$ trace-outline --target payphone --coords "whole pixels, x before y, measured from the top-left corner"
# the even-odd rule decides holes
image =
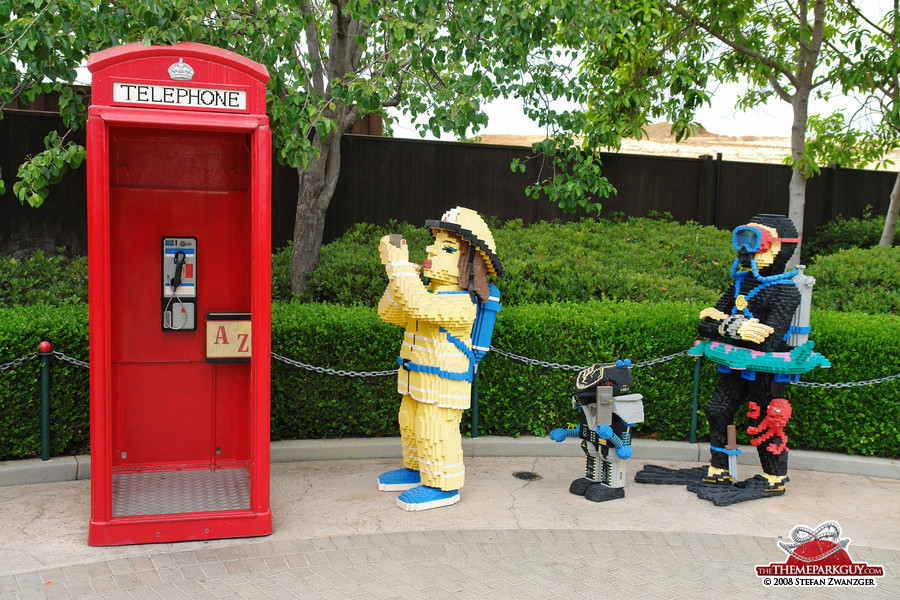
[[[167,236],[162,238],[162,270],[163,274],[162,289],[162,327],[164,331],[196,331],[196,304],[197,296],[196,277],[197,241],[195,237],[171,237]]]

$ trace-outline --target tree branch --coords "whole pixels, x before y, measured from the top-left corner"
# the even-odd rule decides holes
[[[744,44],[733,39],[727,37],[722,33],[715,29],[708,23],[702,21],[693,14],[674,3],[667,0],[663,0],[664,6],[691,22],[734,50],[756,60],[788,78],[792,85],[797,86],[795,74],[785,69],[776,61],[770,57],[766,56]]]
[[[404,79],[402,74],[411,63],[412,59],[408,57],[400,66],[399,70],[401,74],[400,75],[397,82],[395,95],[389,100],[383,101],[381,104],[382,108],[389,108],[398,106],[402,100],[402,91]]]
[[[881,27],[875,22],[870,19],[859,9],[856,6],[851,0],[844,0],[843,4],[844,4],[855,14],[870,27],[876,31],[887,37],[891,37],[891,32]]]
[[[325,88],[324,75],[325,69],[322,60],[321,47],[319,43],[319,35],[315,12],[310,6],[308,2],[301,2],[301,13],[308,16],[307,26],[306,30],[307,46],[309,52],[312,69],[311,83],[313,88],[308,91],[313,91],[322,97],[325,93]]]
[[[341,133],[348,132],[358,120],[361,112],[357,106],[353,106],[348,109],[346,114],[339,124]]]
[[[346,57],[345,61],[349,68],[349,72],[356,73],[359,68],[364,50],[364,46],[356,41],[357,36],[367,37],[369,28],[369,24],[360,20],[354,19],[350,21],[348,32],[348,38],[346,48]]]
[[[37,15],[35,15],[29,24],[25,28],[19,36],[4,50],[0,54],[8,55],[18,42],[38,20],[42,15],[53,3],[48,2],[40,11]]]
[[[813,75],[818,62],[824,37],[825,14],[825,0],[815,0],[814,17],[811,43],[806,55],[801,62],[798,62],[799,75],[802,81],[812,85]],[[807,27],[807,22],[804,9],[803,14],[803,28]],[[805,7],[805,0],[802,1]]]
[[[391,108],[399,106],[402,100],[402,95],[399,90],[394,97],[389,100],[381,102],[381,108]]]
[[[349,28],[352,18],[344,15],[343,10],[344,1],[338,0],[331,0],[332,8],[332,32],[330,37],[328,62],[329,80],[343,78],[349,70],[346,62],[349,58],[348,42],[353,40],[348,37]]]
[[[10,101],[14,101],[26,90],[35,85],[35,81],[27,81],[26,79],[22,79],[10,92]],[[5,102],[0,102],[0,111],[9,103]]]
[[[791,103],[793,99],[793,94],[789,93],[777,80],[776,76],[773,74],[768,75],[768,80],[770,85],[778,96],[787,103]]]

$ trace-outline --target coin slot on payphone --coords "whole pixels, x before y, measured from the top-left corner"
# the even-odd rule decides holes
[[[162,331],[196,331],[197,274],[196,263],[197,237],[182,237],[164,236],[162,242]]]

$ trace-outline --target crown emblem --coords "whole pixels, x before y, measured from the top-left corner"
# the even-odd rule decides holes
[[[189,81],[194,77],[194,69],[187,64],[183,62],[183,59],[179,59],[178,63],[173,63],[168,70],[168,74],[172,80]]]
[[[802,525],[797,525],[791,530],[790,535],[793,543],[788,543],[781,541],[777,542],[778,546],[789,555],[805,563],[818,562],[842,549],[846,548],[850,541],[849,537],[841,540],[841,527],[836,521],[829,521],[822,524],[815,530]],[[795,553],[795,550],[802,548],[808,544],[810,549],[820,553],[814,556],[808,556]],[[823,540],[826,544],[820,544]]]

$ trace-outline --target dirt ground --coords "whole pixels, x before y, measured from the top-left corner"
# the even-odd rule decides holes
[[[710,155],[714,157],[720,152],[723,156],[723,160],[746,162],[769,163],[779,164],[790,152],[790,139],[786,137],[734,136],[719,135],[707,132],[701,128],[696,135],[676,143],[669,124],[665,123],[657,123],[647,127],[646,131],[649,136],[639,140],[629,139],[623,140],[620,152],[626,154],[646,154],[688,158],[696,158],[703,155]],[[529,146],[542,140],[543,136],[515,135],[483,135],[480,143],[516,146]],[[895,165],[889,165],[887,170],[896,171],[900,168],[900,152],[895,152],[891,155]],[[874,168],[873,164],[867,168]]]

